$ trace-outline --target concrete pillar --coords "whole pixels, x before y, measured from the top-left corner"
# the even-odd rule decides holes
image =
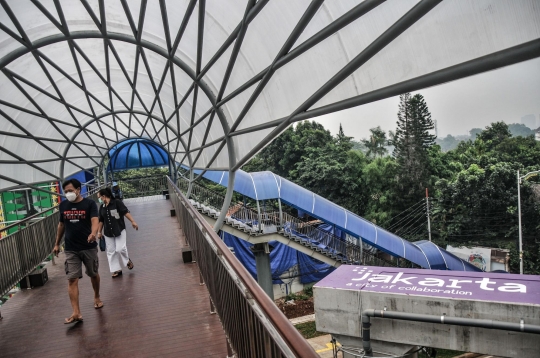
[[[262,289],[265,291],[272,300],[274,299],[273,290],[272,276],[270,262],[270,248],[268,243],[262,243],[260,244],[255,244],[251,249],[255,256],[257,273],[257,280]]]

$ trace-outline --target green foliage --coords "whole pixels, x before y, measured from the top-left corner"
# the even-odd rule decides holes
[[[291,293],[287,295],[286,294],[285,300],[288,301],[292,300],[296,301],[307,300],[311,297],[307,295],[300,293]]]
[[[305,286],[303,291],[305,295],[309,297],[313,297],[313,286],[312,284],[307,286]]]
[[[159,168],[148,168],[132,169],[120,171],[114,173],[114,180],[121,180],[146,177],[157,176],[169,175],[169,171],[168,167],[163,167]]]
[[[400,195],[395,198],[395,204],[400,212],[413,205],[422,197],[426,187],[428,187],[430,178],[429,165],[429,149],[434,143],[436,137],[428,132],[434,129],[434,125],[427,105],[422,95],[417,94],[412,97],[407,93],[400,96],[400,101],[398,115],[397,127],[393,144],[395,147],[393,154],[398,165],[397,178],[397,185]]]
[[[514,123],[509,125],[508,126],[512,136],[521,136],[523,137],[534,136],[535,134],[534,130],[531,129],[523,124]]]
[[[295,327],[302,335],[305,339],[309,339],[321,336],[328,334],[326,333],[316,331],[316,326],[315,321],[311,321],[313,322],[308,322],[295,325]]]
[[[369,157],[381,157],[387,153],[386,145],[388,144],[388,139],[386,138],[386,134],[378,125],[378,127],[370,129],[371,134],[369,139],[362,140],[362,142],[367,149],[366,155]]]
[[[456,148],[458,145],[460,141],[452,135],[448,134],[447,136],[441,139],[437,138],[436,142],[441,148],[441,150],[445,152]]]
[[[483,129],[472,129],[470,139],[466,136],[452,137],[434,144],[434,136],[430,134],[433,124],[426,103],[421,95],[411,96],[407,94],[401,97],[396,133],[387,134],[395,147],[394,156],[384,156],[380,149],[387,135],[378,128],[372,128],[370,139],[355,143],[341,128],[337,136],[333,136],[318,123],[306,121],[288,129],[243,168],[248,171],[270,170],[384,227],[394,227],[398,220],[396,216],[424,198],[426,188],[430,188],[431,224],[433,241],[443,247],[447,245],[482,246],[511,249],[510,264],[512,272],[520,270],[517,250],[518,228],[517,205],[517,169],[523,174],[540,169],[540,143],[531,136],[513,136],[518,126],[497,122]],[[524,181],[521,186],[521,200],[525,273],[540,274],[540,178],[536,176]],[[421,217],[417,227],[427,226],[427,219]],[[428,239],[417,235],[410,240]],[[454,148],[443,147],[447,144]]]
[[[468,352],[455,351],[451,350],[439,349],[434,349],[428,348],[428,350],[429,354],[421,350],[418,354],[418,358],[430,358],[434,357],[439,358],[453,358],[461,355]],[[435,353],[432,351],[436,351],[436,355],[432,354]]]

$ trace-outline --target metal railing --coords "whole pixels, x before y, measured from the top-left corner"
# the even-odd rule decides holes
[[[122,179],[116,180],[123,194],[123,198],[131,198],[158,195],[162,194],[164,190],[167,190],[167,176],[153,176],[151,177],[144,177],[138,178]]]
[[[378,257],[368,250],[363,250],[360,246],[320,229],[315,226],[316,222],[306,222],[289,214],[282,212],[281,217],[279,212],[258,212],[252,208],[247,207],[240,203],[230,205],[226,217],[242,223],[248,228],[251,234],[260,234],[276,232],[282,234],[296,237],[299,242],[305,246],[310,247],[332,258],[337,259],[348,264],[356,264],[391,267],[401,266],[410,268],[410,262],[404,259],[394,262]],[[220,194],[216,193],[196,183],[193,183],[190,199],[197,203],[213,208],[218,213],[225,198]],[[186,193],[188,188],[188,183],[187,179],[179,178],[178,183],[182,188],[181,192]]]
[[[196,183],[193,183],[191,193],[189,197],[199,203],[204,205],[209,206],[215,209],[219,212],[221,208],[225,197],[220,194],[214,192]]]
[[[0,229],[0,231],[10,230],[17,226],[19,230],[1,239],[0,240],[0,296],[4,295],[26,276],[29,274],[52,253],[56,239],[57,228],[59,220],[58,206],[55,206],[18,222]],[[97,202],[97,191],[103,187],[98,187],[83,195]],[[41,220],[35,220],[41,218]]]
[[[191,247],[193,255],[209,292],[212,304],[218,314],[230,345],[239,358],[246,357],[318,357],[316,353],[278,308],[212,229],[199,212],[195,209],[177,186],[169,179],[168,183],[169,187],[170,198],[176,212],[176,216],[184,232],[187,241]]]

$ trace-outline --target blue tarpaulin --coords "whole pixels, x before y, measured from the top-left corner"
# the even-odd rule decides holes
[[[327,264],[321,262],[276,241],[273,241],[268,243],[272,248],[270,254],[272,276],[274,284],[282,284],[284,283],[280,276],[295,266],[298,266],[298,273],[301,283],[308,283],[317,282],[328,274],[333,271],[333,267]],[[223,231],[219,233],[226,245],[233,248],[235,255],[253,277],[257,279],[256,267],[254,254],[249,248],[254,245]]]

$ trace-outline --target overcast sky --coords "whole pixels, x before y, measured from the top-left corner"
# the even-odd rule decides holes
[[[493,122],[502,120],[508,123],[521,123],[521,117],[530,114],[534,114],[538,123],[540,115],[540,58],[529,61],[419,91],[425,98],[433,119],[437,121],[439,138],[450,134],[454,135],[467,134],[471,128],[483,128]],[[396,125],[399,97],[394,97],[313,119],[323,124],[332,134],[336,134],[341,122],[346,135],[351,136],[358,140],[369,136],[369,129],[379,125],[384,131],[395,130]]]

